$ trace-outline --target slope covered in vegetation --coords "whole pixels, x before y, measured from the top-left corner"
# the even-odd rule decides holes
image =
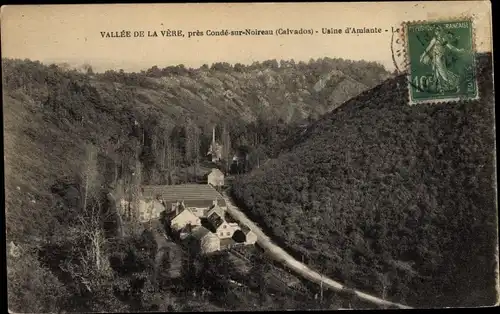
[[[163,168],[191,164],[196,157],[204,157],[210,143],[213,125],[218,124],[217,137],[221,137],[220,125],[228,126],[231,139],[230,146],[253,145],[258,137],[279,133],[280,127],[286,135],[287,121],[300,121],[303,117],[327,110],[329,106],[337,106],[340,101],[329,102],[325,99],[342,80],[357,85],[344,97],[352,97],[364,89],[377,84],[388,75],[382,67],[374,63],[325,58],[296,64],[292,61],[281,61],[281,67],[273,60],[248,66],[219,63],[194,69],[177,66],[160,69],[156,66],[140,73],[129,73],[110,71],[95,75],[90,68],[84,73],[53,65],[47,66],[36,61],[3,59],[4,115],[7,202],[10,214],[29,218],[18,211],[49,206],[47,201],[53,197],[50,187],[61,180],[72,180],[80,174],[87,144],[95,146],[100,158],[100,169],[106,177],[106,183],[125,178],[135,166],[135,159],[139,159],[145,169],[144,180],[159,182],[163,179],[150,180],[149,169],[160,173]],[[37,230],[25,230],[31,223],[6,224],[19,228],[19,234],[36,234]],[[163,148],[169,149],[173,165],[167,165],[159,159]],[[198,139],[188,147],[186,143],[190,133],[198,133]],[[289,108],[300,108],[301,115],[292,117]],[[29,198],[28,203],[10,204]],[[35,214],[42,215],[48,211],[38,210]],[[16,233],[12,230],[8,230],[9,237]]]
[[[196,165],[206,154],[210,142],[212,125],[218,124],[218,138],[227,138],[225,158],[232,156],[231,147],[279,144],[278,134],[286,134],[287,125],[337,106],[343,98],[327,100],[334,89],[340,88],[345,92],[342,97],[350,97],[380,82],[388,74],[382,67],[374,63],[324,59],[305,63],[283,62],[278,68],[276,60],[250,66],[220,64],[193,69],[178,66],[161,69],[155,67],[140,73],[109,72],[96,74],[88,67],[84,73],[55,65],[48,66],[31,60],[3,60],[3,91],[6,216],[6,237],[21,249],[20,257],[8,256],[9,305],[13,311],[88,311],[151,310],[152,283],[150,279],[152,248],[144,249],[149,240],[131,228],[123,234],[115,227],[116,215],[107,197],[108,192],[136,196],[139,184],[157,184],[176,183],[171,174],[175,169]],[[142,266],[133,267],[124,273],[107,262],[117,257],[143,261]],[[126,296],[116,297],[117,290],[126,292]],[[164,304],[176,301],[168,296]]]
[[[293,137],[289,150],[257,169],[235,181],[232,193],[241,206],[299,259],[303,256],[309,265],[345,283],[388,299],[414,306],[468,306],[494,304],[496,300],[495,283],[497,224],[494,179],[494,108],[491,55],[478,56],[477,74],[481,100],[408,106],[407,79],[402,76],[392,79],[352,99]]]

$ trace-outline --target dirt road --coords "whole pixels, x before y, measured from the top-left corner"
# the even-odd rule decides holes
[[[302,263],[298,261],[280,247],[273,243],[269,237],[265,235],[263,231],[252,221],[237,207],[232,202],[230,198],[224,192],[224,198],[227,205],[227,212],[237,220],[247,225],[257,236],[257,243],[271,255],[275,259],[309,280],[319,284],[323,280],[323,285],[337,291],[348,290],[355,294],[361,299],[381,306],[394,307],[405,309],[409,309],[412,307],[388,301],[348,287],[340,283],[322,275],[314,271]]]

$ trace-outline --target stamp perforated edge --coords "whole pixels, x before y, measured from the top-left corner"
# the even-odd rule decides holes
[[[476,24],[474,15],[460,15],[453,17],[447,17],[425,20],[421,20],[405,21],[401,23],[401,27],[400,38],[403,43],[403,48],[404,60],[403,64],[405,73],[407,73],[407,83],[408,105],[433,104],[439,105],[440,104],[454,104],[466,101],[474,101],[480,99],[480,93],[477,78],[477,63],[476,40],[476,30],[475,26]],[[474,79],[476,86],[476,93],[475,97],[454,97],[437,99],[419,100],[416,101],[411,99],[411,74],[410,69],[409,46],[407,38],[407,28],[409,25],[420,24],[426,24],[450,22],[451,23],[465,20],[470,21],[471,25],[471,47],[473,55],[473,63]]]

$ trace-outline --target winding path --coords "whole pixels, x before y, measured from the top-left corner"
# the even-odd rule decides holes
[[[257,236],[257,243],[263,248],[275,259],[309,280],[319,284],[323,281],[323,285],[337,291],[344,291],[348,290],[361,299],[382,306],[395,307],[403,309],[410,309],[411,307],[402,304],[394,303],[348,287],[340,283],[322,275],[316,272],[297,260],[277,245],[273,243],[271,239],[252,221],[236,206],[232,202],[225,192],[223,195],[227,205],[227,212],[236,219],[242,223],[246,224]]]

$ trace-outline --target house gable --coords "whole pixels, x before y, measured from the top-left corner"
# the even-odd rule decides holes
[[[234,234],[234,232],[240,229],[238,225],[238,224],[233,223],[229,223],[225,221],[216,229],[216,233],[219,238],[223,239],[227,238],[231,238]]]
[[[192,226],[199,225],[200,225],[200,219],[190,211],[186,209],[185,209],[177,215],[177,216],[172,219],[171,223],[171,227],[174,229],[179,230],[189,224],[194,225]]]
[[[213,168],[206,176],[206,182],[210,185],[214,186],[215,187],[224,186],[224,173],[220,170],[216,168]]]

